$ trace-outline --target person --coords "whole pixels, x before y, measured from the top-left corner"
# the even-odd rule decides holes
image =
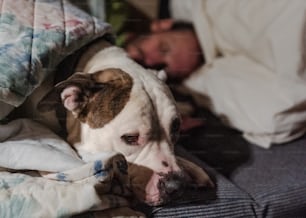
[[[176,22],[172,19],[165,19],[152,22],[151,27],[151,34],[146,34],[139,37],[135,40],[127,44],[126,49],[130,56],[141,64],[153,68],[158,69],[163,68],[167,73],[170,78],[180,80],[185,78],[199,66],[204,63],[204,60],[200,45],[193,27],[191,23],[181,22]]]
[[[176,0],[170,2],[172,19],[156,21],[151,24],[151,33],[128,43],[126,49],[129,55],[137,61],[149,67],[163,66],[170,77],[180,79],[183,85],[192,93],[199,104],[204,104],[201,95],[210,100],[209,108],[216,114],[223,118],[227,124],[242,131],[246,140],[268,149],[273,144],[285,143],[301,136],[306,132],[306,81],[305,72],[306,66],[306,21],[305,17],[306,1],[302,0],[280,0],[276,1],[258,0],[254,1],[236,0],[225,1],[219,0]],[[194,30],[186,28],[179,29],[173,28],[176,21],[193,24]]]

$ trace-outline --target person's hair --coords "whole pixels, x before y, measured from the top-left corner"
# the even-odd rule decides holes
[[[174,22],[171,28],[171,30],[175,30],[173,31],[180,30],[190,30],[194,32],[195,31],[193,25],[190,23],[182,21],[177,21],[175,22]]]

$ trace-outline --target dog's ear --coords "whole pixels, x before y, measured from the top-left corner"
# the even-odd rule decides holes
[[[91,74],[83,73],[76,73],[74,74],[66,80],[56,85],[53,90],[42,99],[38,105],[38,110],[43,111],[53,110],[57,105],[63,105],[67,110],[72,112],[72,114],[82,122],[85,122],[93,128],[98,128],[110,121],[121,111],[128,101],[133,83],[132,78],[122,70],[113,68],[102,70]]]
[[[54,110],[59,106],[64,105],[67,109],[71,111],[75,110],[82,104],[86,103],[85,95],[86,97],[86,93],[87,87],[92,86],[92,82],[90,79],[90,75],[82,73],[76,73],[66,80],[59,83],[48,93],[41,99],[36,108],[41,112],[45,112],[49,111]]]
[[[200,167],[193,163],[181,157],[177,157],[178,164],[189,176],[194,184],[199,187],[212,187],[216,186],[214,184],[207,173]]]

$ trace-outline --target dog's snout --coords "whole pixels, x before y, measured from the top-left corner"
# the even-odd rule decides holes
[[[166,193],[170,195],[176,192],[178,191],[176,190],[181,190],[181,187],[183,187],[183,185],[182,181],[178,180],[171,180],[169,181],[165,181],[164,184],[164,189]]]
[[[160,194],[161,199],[165,202],[178,197],[182,194],[185,187],[187,183],[187,179],[185,175],[183,173],[179,172],[172,172],[165,175],[159,180],[158,187]]]

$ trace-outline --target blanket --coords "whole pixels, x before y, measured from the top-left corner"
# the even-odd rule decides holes
[[[192,1],[171,1],[170,9],[174,18],[193,23],[202,49],[204,53],[206,63],[190,75],[182,84],[193,93],[197,104],[207,107],[223,120],[228,125],[241,131],[245,139],[264,148],[269,148],[275,144],[283,144],[302,136],[306,133],[306,68],[305,59],[306,1],[302,0],[290,1],[285,0],[273,1],[259,0],[255,1],[235,0],[229,1],[196,0]]]
[[[4,118],[0,126],[0,217],[65,217],[89,211],[100,211],[108,208],[119,207],[129,205],[125,197],[130,196],[129,187],[129,177],[127,171],[127,162],[121,154],[113,153],[103,153],[93,162],[85,163],[67,143],[43,126],[33,121],[25,119],[15,120],[7,124]],[[51,1],[47,0],[0,0],[0,120],[13,108],[22,104],[31,93],[53,74],[58,64],[67,56],[99,37],[103,37],[112,33],[110,25],[91,16],[64,0]]]
[[[106,34],[111,35],[112,30],[110,25],[88,14],[74,6],[65,0],[50,1],[44,0],[31,0],[27,1],[21,0],[0,0],[0,85],[0,105],[6,105],[1,108],[8,108],[7,105],[12,106],[11,108],[16,107],[23,103],[28,96],[44,81],[44,79],[54,71],[56,66],[67,56],[91,41]],[[6,115],[1,110],[0,119]]]
[[[129,187],[129,179],[127,171],[127,163],[125,159],[121,154],[113,153],[104,153],[95,161],[87,163],[83,162],[69,145],[52,132],[43,126],[33,121],[25,119],[19,119],[11,122],[6,125],[0,126],[0,217],[4,218],[19,217],[65,217],[70,216],[91,210],[103,210],[107,208],[119,207],[129,205],[124,197],[130,196]],[[43,172],[43,177],[37,176],[36,171]]]

